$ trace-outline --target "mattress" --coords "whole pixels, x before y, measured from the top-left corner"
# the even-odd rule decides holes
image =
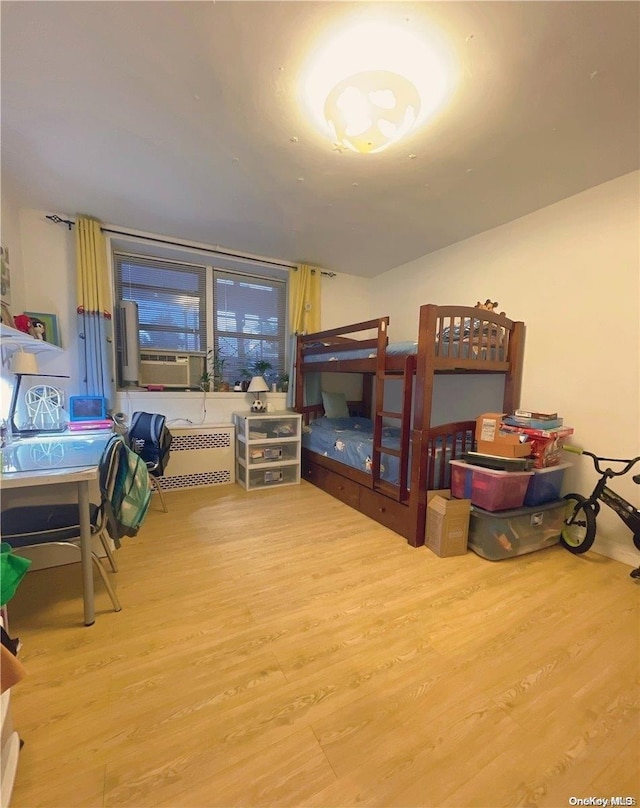
[[[303,428],[302,446],[321,455],[371,475],[373,448],[373,420],[357,417],[330,419],[322,416]],[[396,456],[384,453],[384,448],[400,449],[400,428],[386,426],[382,430],[381,479],[398,486],[400,477],[400,459]],[[436,449],[438,455],[444,450],[446,454],[446,468],[448,468],[448,460],[452,458],[451,443],[445,445],[443,441]],[[439,478],[439,470],[437,466],[433,488],[447,487]]]
[[[330,352],[324,353],[307,355],[304,359],[305,363],[361,359],[374,358],[377,352],[376,349],[364,349],[342,350],[334,354]],[[387,355],[404,356],[417,353],[417,342],[411,341],[407,342],[390,343],[385,350]],[[307,347],[321,346],[326,343],[315,343]]]
[[[480,345],[471,345],[467,342],[459,342],[460,329],[454,329],[453,339],[449,339],[450,329],[444,329],[441,339],[436,341],[436,355],[442,357],[448,357],[465,359],[470,358],[484,360],[504,360],[504,349],[481,344],[487,337],[480,337]],[[376,349],[368,348],[366,349],[356,349],[305,355],[304,364],[365,359],[374,359],[377,353]],[[386,348],[386,356],[404,356],[417,353],[417,341],[390,343]],[[315,343],[308,346],[309,347],[325,345],[325,343]],[[464,336],[468,336],[467,330]]]

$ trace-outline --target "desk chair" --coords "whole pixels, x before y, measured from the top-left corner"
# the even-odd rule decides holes
[[[158,478],[163,476],[169,459],[172,436],[166,425],[166,416],[159,414],[149,413],[141,411],[135,411],[132,416],[128,436],[129,447],[138,453],[147,465],[152,484],[159,496],[163,511],[168,512]]]
[[[76,547],[80,558],[80,544],[79,507],[77,503],[46,505],[22,506],[8,509],[1,514],[1,527],[2,541],[8,543],[16,554],[29,557],[29,549],[43,545]],[[99,484],[101,499],[99,504],[90,503],[91,534],[99,538],[107,556],[112,571],[117,573],[118,569],[110,544],[109,533],[109,506],[116,479],[121,441],[120,437],[113,437],[106,446],[99,463]],[[116,612],[122,608],[99,556],[92,551],[92,559],[101,576]]]

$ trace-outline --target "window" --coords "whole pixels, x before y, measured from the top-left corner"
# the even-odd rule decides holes
[[[276,381],[285,369],[286,282],[269,278],[255,277],[214,269],[215,347],[220,357],[225,358],[224,372],[229,381],[241,380],[247,371],[254,376],[253,369],[257,361],[269,363],[272,367],[264,375],[267,380]]]
[[[205,290],[206,268],[162,261],[157,259],[115,254],[116,296],[118,300],[132,300],[138,303],[140,342],[141,347],[158,350],[170,350],[188,352],[206,352],[206,319]]]
[[[220,269],[147,256],[114,253],[115,292],[117,300],[132,300],[138,303],[140,347],[152,351],[170,351],[205,354],[209,349],[214,349],[218,357],[224,360],[223,379],[231,384],[255,374],[255,362],[265,362],[272,366],[264,374],[268,382],[275,382],[285,370],[287,286],[283,270],[277,273],[282,277],[274,277],[275,272],[267,270],[262,274],[258,265],[249,272]],[[206,303],[213,300],[213,309],[209,310]]]

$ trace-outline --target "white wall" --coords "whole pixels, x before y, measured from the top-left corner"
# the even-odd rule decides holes
[[[640,454],[640,265],[639,172],[634,172],[548,207],[520,219],[394,269],[374,279],[373,308],[383,306],[390,319],[390,339],[397,340],[411,339],[417,332],[419,303],[472,305],[490,296],[510,318],[526,322],[526,335],[522,406],[558,411],[575,430],[574,443],[606,456],[634,457]],[[599,519],[599,537],[595,548],[638,564],[629,531],[608,508]],[[565,479],[565,490],[590,491],[596,478],[589,460],[571,457],[575,465]],[[613,486],[626,498],[638,505],[640,490],[628,476]],[[464,380],[451,378],[449,384],[462,384]],[[459,401],[462,391],[452,401]]]
[[[79,392],[77,384],[79,366],[78,361],[76,318],[75,248],[74,232],[61,224],[56,225],[45,218],[46,212],[23,208],[20,212],[20,227],[22,235],[22,250],[25,293],[24,309],[28,311],[55,314],[58,318],[59,332],[64,355],[40,362],[40,371],[70,375],[69,380],[56,380],[56,385],[71,395]]]
[[[236,411],[249,411],[254,398],[253,394],[236,392],[203,394],[205,393],[165,392],[153,392],[131,390],[117,394],[118,409],[129,417],[136,411],[158,412],[167,415],[169,428],[173,425],[184,427],[191,425],[198,426],[203,425],[228,424],[232,421],[231,414]],[[286,394],[268,392],[261,396],[268,406],[272,404],[276,411],[286,410]]]
[[[12,314],[18,314],[22,312],[25,306],[25,297],[24,280],[22,264],[22,244],[19,214],[20,210],[19,203],[12,187],[3,176],[1,188],[1,243],[8,248],[10,261],[11,277],[11,301],[10,310]]]
[[[8,251],[11,276],[11,290],[8,305],[12,316],[21,313],[24,308],[24,277],[22,267],[22,245],[19,214],[19,205],[12,188],[3,178],[1,189],[1,230],[0,237],[3,245]],[[0,368],[0,418],[6,419],[10,408],[11,388],[13,376],[3,364]]]
[[[73,382],[77,377],[78,360],[75,333],[75,270],[73,262],[73,233],[69,233],[66,227],[55,225],[45,219],[45,213],[24,208],[18,209],[3,179],[2,190],[3,243],[6,237],[10,253],[12,284],[12,298],[11,311],[14,316],[25,311],[56,314],[58,319],[64,354],[38,354],[39,372],[63,375],[71,377],[51,379],[49,383],[63,390],[69,395],[79,391]],[[5,386],[3,385],[2,408],[8,407]],[[2,377],[14,381],[7,368],[3,368]],[[25,377],[23,384],[24,389],[29,381]]]
[[[376,312],[375,308],[378,303],[371,280],[364,278],[342,274],[337,274],[335,278],[322,277],[321,309],[322,329],[328,329],[365,321],[373,317],[384,316],[388,313],[384,308]]]

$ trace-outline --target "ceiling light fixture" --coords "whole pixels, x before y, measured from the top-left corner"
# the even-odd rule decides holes
[[[414,84],[402,75],[389,71],[365,71],[344,79],[333,88],[325,101],[324,112],[332,140],[354,151],[362,153],[375,153],[383,150],[406,134],[416,122],[420,106],[420,97]]]
[[[418,34],[404,24],[380,20],[350,25],[343,22],[340,31],[327,37],[310,57],[300,86],[310,114],[316,125],[334,144],[357,152],[374,154],[382,151],[433,117],[450,97],[457,82],[457,73],[451,49],[440,34],[423,26]]]

